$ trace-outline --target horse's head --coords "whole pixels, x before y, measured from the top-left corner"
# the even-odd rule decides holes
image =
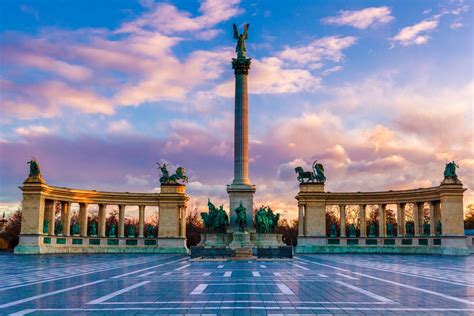
[[[301,166],[297,166],[295,169],[295,172],[299,174],[300,173],[304,172],[302,167]]]

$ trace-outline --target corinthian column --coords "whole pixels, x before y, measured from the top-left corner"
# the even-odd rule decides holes
[[[232,66],[234,70],[235,80],[235,103],[234,136],[234,178],[231,185],[228,186],[227,190],[230,200],[230,217],[231,227],[230,231],[238,231],[235,221],[236,217],[235,209],[242,203],[246,210],[247,222],[247,231],[254,231],[253,224],[253,196],[256,190],[255,186],[251,184],[249,177],[248,162],[248,127],[248,75],[251,63],[251,59],[245,57],[245,40],[247,37],[248,24],[245,28],[244,33],[239,35],[236,27],[234,24],[234,38],[238,40],[236,51],[238,57],[232,59]]]

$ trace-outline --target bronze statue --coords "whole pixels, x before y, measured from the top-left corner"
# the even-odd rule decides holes
[[[369,237],[375,237],[376,233],[375,229],[375,225],[372,223],[369,227]]]
[[[229,224],[229,218],[222,205],[217,209],[212,202],[208,198],[208,213],[202,212],[201,217],[204,223],[204,225],[208,232],[215,233],[225,233]]]
[[[116,231],[117,227],[115,223],[111,223],[109,229],[109,237],[113,237],[113,238],[117,237],[116,235]]]
[[[412,226],[410,222],[409,224],[408,221],[405,225],[405,230],[406,230],[405,232],[406,236],[412,236],[413,234]]]
[[[356,232],[355,225],[352,223],[349,227],[349,237],[351,238],[355,238],[356,236]]]
[[[322,164],[317,162],[317,160],[313,163],[312,167],[313,171],[304,171],[302,167],[298,165],[295,169],[295,172],[298,174],[297,179],[300,183],[306,183],[313,182],[325,184],[326,178],[324,174],[324,168]],[[304,180],[307,179],[306,181]]]
[[[184,167],[178,167],[176,170],[175,174],[174,174],[170,176],[169,173],[168,169],[167,169],[169,165],[165,163],[161,164],[157,162],[158,168],[162,173],[162,175],[159,180],[161,185],[166,184],[178,184],[180,179],[181,180],[185,183],[189,182],[188,181],[188,177],[186,175],[186,171]]]
[[[38,163],[34,157],[32,157],[32,159],[28,162],[26,163],[30,165],[29,172],[29,178],[42,179],[42,175]]]
[[[128,237],[133,238],[135,237],[135,225],[131,224],[128,227]]]
[[[457,178],[456,172],[456,168],[459,168],[459,165],[456,164],[455,161],[454,161],[447,163],[445,167],[444,176],[446,178]]]
[[[423,235],[428,236],[430,235],[430,225],[429,223],[425,221],[423,225]]]
[[[148,226],[147,224],[146,232],[147,238],[154,238],[154,226],[150,224]]]
[[[330,228],[330,237],[335,238],[333,237],[337,237],[337,225],[335,223],[331,223]]]
[[[63,232],[63,225],[61,220],[59,220],[56,225],[55,230],[55,235],[57,235],[62,236]]]
[[[245,58],[246,54],[245,40],[248,39],[248,32],[249,24],[245,24],[244,26],[244,30],[243,34],[239,34],[238,29],[235,23],[233,23],[233,38],[237,40],[237,44],[236,48],[237,58]]]
[[[72,226],[72,234],[75,235],[79,235],[80,233],[80,228],[78,222],[76,221]]]
[[[442,234],[442,224],[440,220],[438,220],[436,227],[436,234],[437,236],[441,236]]]
[[[242,202],[240,202],[240,206],[235,209],[236,214],[237,214],[235,222],[239,225],[239,228],[240,232],[244,232],[247,224],[246,213],[246,209],[242,204]]]
[[[394,237],[394,227],[392,223],[388,223],[387,226],[387,237]]]
[[[256,232],[259,233],[275,233],[278,223],[280,215],[279,213],[275,215],[270,207],[268,206],[264,207],[263,204],[258,211],[257,210],[255,214]]]
[[[97,226],[96,222],[92,222],[90,225],[90,235],[93,236],[97,236]]]
[[[47,234],[48,232],[48,225],[49,221],[46,219],[44,219],[43,224],[43,234]]]

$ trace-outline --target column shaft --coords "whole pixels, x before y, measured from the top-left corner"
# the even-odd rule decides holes
[[[61,210],[61,219],[60,219],[63,225],[63,235],[66,236],[70,236],[70,202],[66,201],[62,201]]]
[[[299,208],[298,225],[298,236],[304,236],[304,204],[299,204]]]
[[[88,204],[84,203],[80,203],[79,205],[80,207],[79,214],[80,212],[80,235],[83,237],[87,237],[88,223],[88,214],[87,210],[88,208]]]
[[[144,226],[145,210],[145,206],[143,205],[139,205],[139,232],[138,236],[139,238],[143,238],[144,236]]]
[[[431,200],[429,203],[430,221],[430,236],[435,236],[435,230],[436,228],[434,204]]]
[[[386,224],[385,209],[386,205],[384,204],[380,204],[378,205],[379,215],[379,237],[386,237]]]
[[[51,201],[50,201],[48,213],[49,216],[47,220],[48,220],[48,234],[50,235],[54,235],[55,225],[55,214],[56,208],[55,208],[57,200],[53,200]]]
[[[125,205],[119,205],[119,218],[118,233],[118,237],[120,238],[124,238],[125,236]]]
[[[367,237],[366,220],[366,205],[359,205],[359,209],[360,225],[360,237]]]
[[[180,209],[180,237],[182,238],[186,238],[186,210],[185,206],[181,206]]]
[[[405,203],[398,203],[397,206],[397,237],[401,237],[405,236]]]
[[[346,225],[345,210],[346,206],[344,205],[340,205],[340,237],[346,237]]]
[[[98,225],[98,229],[99,237],[106,237],[106,205],[104,204],[99,204],[99,212]]]

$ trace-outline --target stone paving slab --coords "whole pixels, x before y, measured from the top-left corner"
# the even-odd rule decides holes
[[[328,315],[474,315],[474,256],[462,257],[379,255],[303,255],[295,257],[293,261],[217,261],[209,262],[191,261],[188,257],[177,255],[72,255],[18,256],[10,254],[0,254],[0,264],[2,271],[0,286],[0,315],[139,315],[172,314],[269,315],[309,314]]]

